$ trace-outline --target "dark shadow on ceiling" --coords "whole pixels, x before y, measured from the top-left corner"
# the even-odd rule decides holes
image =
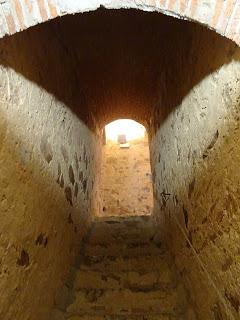
[[[15,70],[45,89],[63,102],[86,123],[93,128],[95,119],[101,126],[117,118],[131,118],[147,125],[153,115],[161,119],[154,124],[157,128],[167,115],[178,106],[191,89],[205,77],[221,66],[231,61],[236,45],[212,31],[195,23],[179,20],[157,13],[151,13],[134,10],[110,10],[100,9],[93,12],[58,18],[49,22],[36,26],[10,37],[5,38],[0,41],[0,63]],[[227,58],[221,49],[229,46],[229,54]],[[204,46],[205,55],[200,54],[200,49]]]

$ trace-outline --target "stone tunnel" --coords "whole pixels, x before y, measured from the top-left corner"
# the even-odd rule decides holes
[[[77,11],[75,1],[47,1],[47,10],[42,1],[25,1],[1,1],[0,80],[0,312],[1,320],[122,320],[126,319],[151,320],[213,320],[240,319],[240,176],[239,172],[240,150],[239,140],[240,136],[240,3],[232,1],[148,1],[148,5],[140,1],[116,1],[115,5],[94,6],[96,1],[83,1]],[[148,131],[154,202],[152,216],[100,219],[96,218],[101,209],[101,184],[102,136],[104,126],[115,119],[133,119],[144,125]],[[97,268],[89,270],[91,264]],[[182,16],[178,10],[185,10]]]

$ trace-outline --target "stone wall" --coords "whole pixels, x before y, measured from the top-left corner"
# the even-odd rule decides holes
[[[97,180],[95,176],[97,169],[97,156],[99,148],[95,134],[81,121],[74,111],[71,104],[73,97],[73,85],[70,85],[71,64],[59,40],[47,28],[33,31],[29,31],[1,41],[0,46],[0,166],[0,293],[1,299],[0,318],[6,320],[14,319],[23,320],[45,320],[49,309],[54,304],[55,294],[65,281],[70,267],[79,252],[82,238],[87,231],[96,207],[96,196]],[[40,85],[45,83],[45,89]]]
[[[98,212],[101,216],[123,216],[144,215],[148,215],[152,214],[153,200],[151,171],[149,153],[149,147],[147,135],[145,137],[130,141],[130,148],[120,148],[118,143],[110,140],[103,146],[101,174],[101,193],[103,206],[103,210]]]
[[[240,123],[239,119],[240,95],[240,51],[234,44],[219,37],[209,32],[196,35],[189,44],[187,57],[181,57],[176,53],[178,61],[188,60],[188,68],[183,71],[179,65],[179,71],[182,75],[178,84],[180,88],[175,91],[170,90],[171,101],[165,99],[164,94],[159,101],[159,109],[155,111],[153,122],[155,123],[150,147],[153,169],[156,219],[174,257],[178,270],[189,290],[189,296],[198,312],[199,319],[217,320],[222,319],[239,319],[240,314],[239,277],[240,256],[239,237],[240,232],[239,195],[239,147]],[[174,80],[176,73],[172,73],[168,78]]]

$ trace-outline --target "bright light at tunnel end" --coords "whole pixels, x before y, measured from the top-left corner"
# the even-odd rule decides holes
[[[146,130],[144,126],[133,120],[127,119],[120,119],[112,122],[105,126],[106,140],[108,141],[110,140],[116,142],[118,141],[118,136],[120,135],[124,135],[126,136],[126,140],[129,141],[144,138]]]

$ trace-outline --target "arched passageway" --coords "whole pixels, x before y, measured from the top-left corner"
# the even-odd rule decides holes
[[[197,22],[203,24],[239,44],[240,43],[239,32],[239,15],[240,5],[238,1],[226,0],[208,0],[204,1],[192,0],[172,0],[168,1],[164,0],[135,0],[131,1],[121,0],[108,1],[104,0],[82,1],[50,0],[43,1],[39,0],[11,1],[3,1],[1,13],[0,14],[1,20],[0,36],[12,34],[28,28],[37,24],[68,14],[73,14],[92,11],[102,7],[109,9],[137,9],[149,12],[159,12],[181,19]]]
[[[113,220],[105,221],[99,231],[96,225],[89,241],[93,242],[85,253],[85,263],[97,256],[120,255],[123,260],[126,245],[130,259],[135,253],[140,260],[138,244],[142,245],[147,262],[143,269],[147,272],[154,261],[153,256],[165,261],[165,253],[171,252],[170,265],[176,267],[172,273],[167,263],[164,275],[171,280],[164,288],[174,289],[175,283],[184,283],[183,295],[171,290],[170,297],[177,297],[176,310],[183,316],[183,310],[179,306],[179,296],[185,297],[198,319],[239,319],[239,235],[240,231],[238,162],[239,156],[239,92],[240,52],[237,45],[239,38],[239,2],[214,1],[213,12],[204,4],[202,11],[192,5],[204,2],[190,0],[185,7],[185,1],[167,1],[168,13],[176,14],[176,7],[193,12],[192,20],[199,13],[203,20],[196,19],[214,27],[209,21],[215,21],[215,29],[227,37],[223,37],[201,25],[156,13],[133,10],[107,10],[102,8],[97,11],[58,18],[16,34],[13,33],[27,27],[21,23],[19,12],[16,20],[7,15],[7,10],[17,12],[16,2],[2,4],[6,18],[2,25],[13,30],[2,32],[15,34],[0,40],[0,171],[0,209],[1,217],[0,250],[1,254],[0,285],[1,302],[0,317],[5,320],[18,319],[45,320],[51,308],[63,299],[65,310],[70,302],[61,295],[70,287],[59,290],[67,279],[69,269],[82,249],[82,240],[88,233],[95,218],[102,209],[100,189],[100,179],[102,144],[102,127],[117,118],[134,119],[146,127],[149,135],[154,201],[154,208],[151,223],[155,224],[154,234],[144,225],[144,220],[121,222]],[[127,235],[132,242],[104,248],[105,235],[110,242],[115,238],[114,230],[121,230],[121,240],[126,235],[123,226],[128,226]],[[100,281],[100,288],[80,288],[92,291],[88,297],[93,303],[103,289]],[[26,1],[35,13],[41,11],[39,3]],[[31,25],[44,20],[24,15]],[[58,16],[59,7],[51,7],[48,0],[48,9]],[[168,246],[161,258],[161,243]],[[124,277],[133,292],[137,288]],[[142,290],[150,290],[143,278]],[[163,294],[161,290],[158,296],[151,296],[155,302]],[[157,5],[161,9],[165,2],[161,0]],[[62,15],[71,7],[62,7]],[[130,305],[136,317],[138,309]],[[108,268],[115,266],[113,257]],[[147,237],[147,246],[140,237]],[[176,275],[177,282],[173,282],[172,274]],[[150,289],[157,286],[152,280]],[[148,261],[148,249],[152,256]],[[136,266],[136,259],[130,262]],[[143,303],[145,295],[140,294]],[[50,14],[47,10],[46,21]]]

